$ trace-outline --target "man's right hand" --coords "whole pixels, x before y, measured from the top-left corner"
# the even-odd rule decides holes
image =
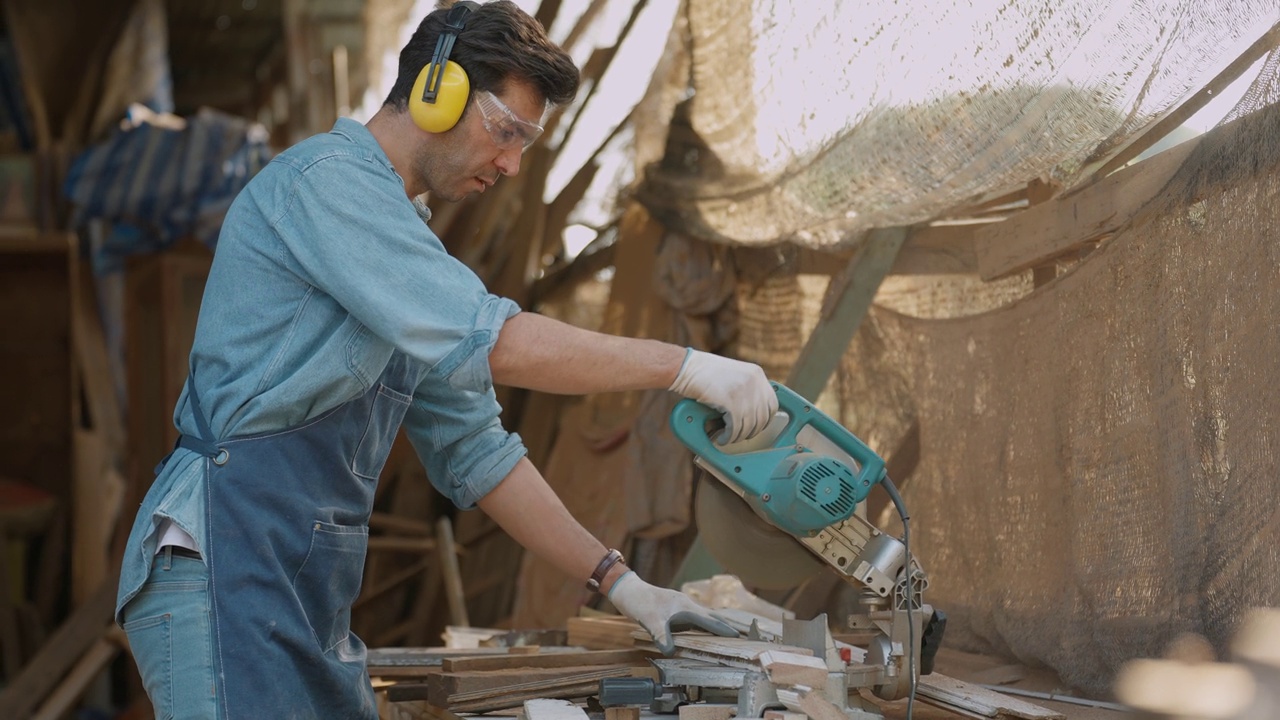
[[[763,430],[778,410],[778,402],[776,393],[762,369],[757,365],[696,350],[690,349],[676,379],[669,389],[724,413],[726,430],[719,440],[723,445],[749,438]]]

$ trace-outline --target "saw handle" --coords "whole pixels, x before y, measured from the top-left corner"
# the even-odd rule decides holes
[[[787,417],[787,424],[768,447],[732,453],[728,446],[717,445],[706,432],[707,424],[722,417],[721,412],[690,399],[683,399],[676,404],[671,415],[671,425],[674,433],[687,447],[706,462],[711,463],[731,477],[738,474],[743,461],[778,455],[777,451],[784,448],[787,454],[797,451],[797,434],[806,427],[811,427],[838,446],[858,463],[859,467],[851,469],[859,482],[866,480],[871,484],[879,483],[885,476],[884,461],[862,441],[807,400],[782,384],[771,382],[779,400],[779,408]]]

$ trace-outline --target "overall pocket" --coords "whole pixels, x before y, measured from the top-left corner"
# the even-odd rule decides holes
[[[343,526],[318,521],[313,523],[310,548],[293,581],[294,589],[318,643],[325,653],[346,639],[350,632],[350,609],[360,591],[364,563],[368,542],[368,528],[361,526]]]
[[[363,434],[352,458],[351,470],[355,475],[375,481],[380,474],[392,447],[398,429],[409,407],[412,397],[383,386],[379,386],[371,406],[370,415]]]

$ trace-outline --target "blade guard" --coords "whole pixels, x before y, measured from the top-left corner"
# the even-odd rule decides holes
[[[884,461],[859,439],[812,404],[780,383],[771,383],[778,397],[780,410],[787,416],[787,422],[769,447],[762,449],[747,449],[734,452],[733,446],[716,446],[707,432],[707,425],[723,415],[719,411],[689,399],[679,400],[672,412],[671,423],[674,434],[722,479],[735,485],[748,503],[770,522],[791,533],[799,535],[811,534],[822,523],[794,522],[779,508],[769,506],[771,485],[787,479],[783,464],[803,456],[818,459],[811,449],[799,446],[798,434],[809,426],[852,458],[858,466],[848,469],[852,476],[856,502],[860,502],[885,475]],[[846,465],[842,460],[823,455],[824,460]],[[788,487],[786,495],[794,495],[794,489]]]

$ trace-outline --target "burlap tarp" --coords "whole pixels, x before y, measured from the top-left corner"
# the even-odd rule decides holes
[[[1272,237],[1280,206],[1280,111],[1246,113],[1277,99],[1273,57],[1229,125],[1205,140],[1166,189],[1128,226],[1059,278],[1034,291],[1028,274],[992,284],[972,278],[890,278],[829,386],[821,405],[883,455],[918,430],[920,455],[908,477],[898,478],[912,513],[913,548],[932,577],[928,600],[951,614],[947,644],[1049,666],[1076,688],[1103,694],[1120,663],[1156,653],[1179,631],[1198,631],[1223,648],[1245,607],[1280,603],[1280,524],[1275,486],[1277,406],[1271,392],[1279,380],[1280,253]],[[751,12],[728,12],[728,0],[691,0],[675,29],[689,62],[669,61],[667,81],[688,82],[695,92],[650,94],[649,111],[676,111],[662,160],[651,164],[653,140],[641,145],[643,180],[633,192],[673,233],[727,245],[773,247],[775,263],[742,249],[733,252],[735,343],[724,349],[784,378],[816,320],[827,278],[799,275],[790,246],[853,243],[862,230],[934,219],[976,198],[1042,178],[1069,185],[1204,81],[1280,18],[1280,8],[1268,3],[1110,3],[836,4],[751,3]],[[924,90],[906,91],[895,77],[925,78]],[[538,618],[553,621],[574,611],[562,605]],[[896,532],[896,520],[887,515],[872,520]],[[844,120],[808,133],[835,113]],[[655,128],[641,113],[636,128]]]

